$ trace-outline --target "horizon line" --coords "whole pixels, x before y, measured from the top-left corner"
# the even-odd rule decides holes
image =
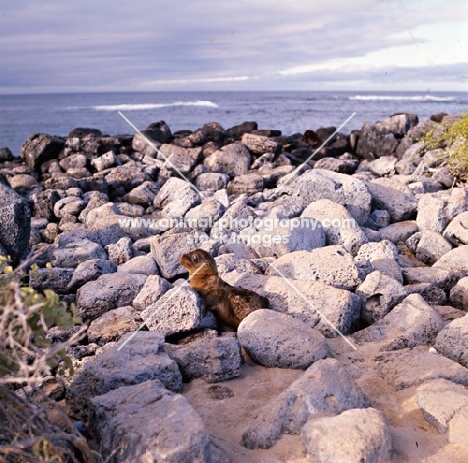
[[[358,92],[367,94],[370,93],[420,93],[424,94],[447,93],[468,93],[468,90],[432,90],[428,91],[427,89],[413,90],[402,89],[398,90],[372,89],[368,90],[360,89],[317,89],[313,90],[299,89],[282,89],[271,90],[249,89],[245,90],[241,89],[236,89],[224,90],[220,89],[210,90],[188,90],[184,89],[174,90],[164,89],[166,90],[86,90],[46,91],[0,92],[0,96],[19,96],[42,95],[56,95],[79,94],[108,94],[131,93],[137,94],[154,93],[245,93],[290,93],[294,92],[315,93],[354,93]]]

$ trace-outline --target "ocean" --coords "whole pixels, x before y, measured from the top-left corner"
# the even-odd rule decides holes
[[[288,92],[181,92],[46,94],[20,95],[0,95],[0,146],[8,146],[15,155],[19,155],[21,146],[30,135],[36,132],[43,132],[55,135],[66,136],[75,127],[87,127],[96,128],[107,134],[127,133],[134,134],[133,130],[117,111],[122,113],[139,128],[143,129],[153,122],[164,120],[173,131],[184,129],[194,130],[209,122],[218,121],[225,129],[246,121],[256,121],[260,129],[279,129],[286,135],[322,127],[338,126],[352,114],[357,113],[340,132],[346,133],[361,128],[366,121],[373,123],[396,113],[405,112],[417,114],[421,120],[437,112],[445,112],[449,114],[459,114],[468,111],[468,93],[452,92],[329,92],[318,92],[292,91]]]

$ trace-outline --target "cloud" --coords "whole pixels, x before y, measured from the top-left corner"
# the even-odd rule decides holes
[[[150,90],[179,88],[188,89],[208,88],[231,89],[250,87],[288,89],[295,85],[306,85],[328,79],[337,84],[357,79],[351,66],[356,59],[361,67],[359,82],[376,83],[376,76],[391,72],[394,79],[401,79],[409,73],[407,63],[398,64],[399,52],[403,60],[413,61],[408,47],[424,49],[424,45],[435,39],[439,25],[466,25],[466,15],[459,1],[429,0],[424,1],[370,0],[311,2],[300,0],[281,1],[240,0],[236,2],[172,0],[119,2],[82,0],[78,3],[18,0],[15,4],[4,7],[1,18],[0,91],[107,90]],[[428,78],[447,83],[461,82],[450,77],[444,78],[423,61],[418,70]],[[457,48],[468,45],[465,35]],[[448,65],[461,66],[459,57]],[[443,55],[443,47],[436,53]]]

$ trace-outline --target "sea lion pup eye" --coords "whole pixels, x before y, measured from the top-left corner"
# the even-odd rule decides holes
[[[189,253],[185,254],[180,257],[180,263],[188,269],[190,276],[190,286],[199,293],[202,298],[205,308],[214,314],[220,328],[228,327],[236,329],[242,320],[252,312],[259,309],[270,309],[269,300],[253,291],[245,289],[231,286],[220,278],[215,260],[209,253],[201,249],[197,249]]]

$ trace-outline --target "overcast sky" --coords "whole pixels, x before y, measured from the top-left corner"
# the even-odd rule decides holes
[[[464,0],[222,0],[142,0],[96,1],[5,0],[0,7],[0,93],[87,91],[219,90],[426,90],[468,91],[468,2]]]

